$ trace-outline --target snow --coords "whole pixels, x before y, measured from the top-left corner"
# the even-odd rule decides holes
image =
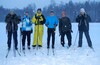
[[[21,51],[21,55],[20,57],[17,52],[16,55],[18,56],[14,57],[13,53],[14,55],[13,50],[13,45],[12,43],[12,48],[8,56],[8,58],[5,58],[7,51],[7,43],[6,45],[7,38],[5,26],[6,26],[5,23],[0,23],[0,31],[1,29],[0,34],[0,65],[100,65],[100,42],[99,44],[100,34],[99,36],[100,31],[99,29],[100,23],[90,23],[90,35],[93,45],[93,46],[95,50],[95,52],[92,51],[94,50],[92,50],[87,46],[87,42],[84,36],[83,41],[83,47],[81,48],[77,48],[78,42],[78,36],[76,42],[74,45],[75,39],[75,38],[77,31],[77,25],[76,23],[72,23],[73,32],[72,35],[72,42],[73,44],[71,48],[69,49],[67,49],[67,40],[66,43],[66,47],[63,48],[60,43],[60,39],[58,31],[58,28],[56,28],[56,39],[55,43],[56,41],[55,48],[55,55],[53,55],[52,50],[51,48],[50,51],[49,55],[47,55],[46,43],[47,37],[47,29],[45,26],[44,29],[43,46],[44,47],[38,50],[33,50],[31,46],[31,50],[30,51],[26,49],[26,56],[24,56],[24,55]],[[20,43],[20,39],[19,30],[18,31],[18,39],[19,43]],[[33,42],[33,35],[32,33],[32,38],[31,42]],[[18,48],[20,48],[20,44],[18,46]],[[36,56],[35,54],[36,52]]]

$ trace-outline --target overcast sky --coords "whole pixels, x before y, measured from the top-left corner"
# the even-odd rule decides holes
[[[17,8],[21,9],[29,5],[30,4],[35,3],[37,8],[43,8],[44,6],[48,6],[49,3],[50,5],[50,0],[0,0],[0,6],[4,6],[2,7],[7,8],[13,9],[11,8]],[[70,0],[54,0],[57,2],[55,3],[60,3],[61,1],[65,2],[64,3],[69,1]],[[87,1],[89,0],[71,0],[74,2],[82,2]],[[95,0],[95,1],[96,1],[100,1],[100,0]],[[94,1],[92,0],[89,1]]]

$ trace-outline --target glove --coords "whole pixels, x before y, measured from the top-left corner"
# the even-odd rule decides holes
[[[47,23],[46,26],[47,27],[48,27]]]
[[[30,33],[33,33],[33,30],[31,29]]]
[[[32,24],[31,20],[29,23],[30,27]]]
[[[36,19],[40,19],[40,16],[36,16]]]
[[[61,36],[61,30],[59,33],[59,36]]]
[[[81,15],[82,20],[83,19],[86,19],[85,13],[84,15]]]
[[[73,31],[69,29],[68,32],[74,33],[73,32]]]
[[[20,32],[22,36],[23,33],[22,28],[20,28]]]
[[[61,36],[61,33],[59,33],[59,36]]]
[[[73,33],[72,29],[71,32],[72,33]]]
[[[54,24],[55,28],[57,27],[57,24]]]

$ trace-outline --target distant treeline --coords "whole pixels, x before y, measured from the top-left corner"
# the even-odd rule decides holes
[[[92,22],[100,22],[100,2],[96,2],[92,1],[91,2],[87,1],[83,3],[77,2],[79,3],[74,3],[71,1],[68,2],[70,3],[66,3],[66,4],[62,2],[58,5],[57,3],[56,5],[56,2],[54,0],[50,2],[52,3],[48,6],[44,7],[42,11],[45,16],[45,17],[49,15],[50,10],[53,10],[59,19],[61,17],[61,13],[63,10],[66,11],[66,12],[68,16],[71,20],[71,22],[75,22],[75,19],[76,17],[79,13],[80,8],[85,8],[85,9],[87,13],[88,14],[89,14],[92,20]],[[24,12],[27,11],[28,11],[31,17],[34,15],[33,10],[35,13],[36,9],[36,5],[34,4],[30,4],[30,5],[22,9],[16,9],[18,8],[14,9],[17,14],[21,16],[23,16]],[[9,10],[10,9],[6,9],[1,6],[0,9],[0,21],[4,21],[5,20],[5,16],[8,14]]]

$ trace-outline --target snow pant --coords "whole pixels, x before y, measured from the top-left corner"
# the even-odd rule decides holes
[[[22,34],[22,46],[25,47],[25,42],[27,36],[27,45],[30,46],[31,36],[31,31],[23,31]]]
[[[72,39],[71,32],[67,31],[69,32],[62,32],[61,35],[61,44],[64,45],[65,43],[64,38],[66,34],[68,41],[68,45],[70,48]]]
[[[55,40],[55,29],[53,28],[48,28],[47,35],[48,33],[47,42],[47,48],[50,48],[50,38],[52,35],[52,48],[54,48]]]
[[[79,43],[78,47],[82,47],[82,43],[83,33],[85,34],[88,44],[89,47],[92,47],[92,43],[90,38],[89,33],[88,31],[79,31]]]
[[[18,43],[17,38],[17,31],[11,32],[13,31],[8,31],[8,38],[7,45],[8,43],[8,48],[12,48],[11,47],[12,36],[13,34],[13,38],[14,42],[13,43],[15,47],[16,50],[17,48]]]
[[[39,44],[38,45],[42,46],[42,41],[44,28],[43,25],[35,25],[34,32],[34,38],[33,45]]]

